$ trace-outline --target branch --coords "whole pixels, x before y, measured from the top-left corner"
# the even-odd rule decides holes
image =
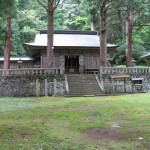
[[[150,31],[149,33],[143,26],[143,28],[146,32],[146,33],[150,35]]]
[[[135,24],[132,26],[150,26],[150,24]]]
[[[105,0],[102,0],[100,8],[101,7],[104,5]]]
[[[56,3],[53,5],[53,11],[56,9],[60,1],[60,0],[54,2]]]
[[[55,1],[56,0],[51,0],[51,5],[53,5]]]
[[[111,3],[110,5],[106,5],[105,11],[107,11],[110,7],[111,5],[112,7]]]
[[[41,5],[42,5],[42,7],[46,9],[48,12],[48,9],[45,3],[44,3],[39,0],[36,1]]]

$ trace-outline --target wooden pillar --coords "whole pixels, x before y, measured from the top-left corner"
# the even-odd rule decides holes
[[[41,68],[43,68],[43,61],[42,52],[41,55]]]
[[[79,58],[79,73],[83,74],[84,72],[84,59],[83,55],[80,55]]]
[[[64,74],[65,72],[65,59],[64,55],[62,55],[60,56],[61,60],[60,69],[60,74]]]

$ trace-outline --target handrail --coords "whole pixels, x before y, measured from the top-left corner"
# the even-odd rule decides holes
[[[68,82],[66,74],[65,76],[66,88],[67,94],[69,94],[69,89]]]
[[[7,76],[22,75],[37,75],[41,74],[39,75],[44,74],[60,74],[60,69],[58,68],[22,68],[20,69],[0,69],[1,75],[3,76]]]
[[[104,86],[101,84],[97,76],[95,76],[95,77],[100,88],[102,92],[105,92]]]

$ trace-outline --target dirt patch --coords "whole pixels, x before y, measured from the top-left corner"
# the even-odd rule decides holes
[[[120,135],[116,128],[91,128],[85,131],[85,135],[90,138],[99,140],[103,139],[110,140],[110,139],[115,140],[120,139],[121,136]]]
[[[34,133],[35,131],[34,130],[30,130],[26,129],[27,130],[18,131],[17,134],[18,134],[20,138],[24,138],[28,137]]]

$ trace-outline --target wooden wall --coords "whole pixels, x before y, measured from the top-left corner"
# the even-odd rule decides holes
[[[85,50],[84,53],[83,57],[84,55],[84,68],[87,69],[98,69],[99,67],[99,55],[98,50]]]
[[[54,52],[54,68],[63,68],[64,71],[65,69],[65,57],[66,55],[70,55],[72,56],[74,55],[79,56],[79,68],[80,72],[84,72],[84,69],[99,69],[99,49],[67,49],[63,48],[65,49],[55,49]],[[45,68],[46,66],[46,50],[43,50],[40,55],[41,55],[39,62],[28,61],[24,61],[22,67],[25,68],[35,68],[33,67],[38,66],[39,69],[41,65],[42,68]],[[17,69],[18,67],[17,61],[12,61],[10,64],[10,69]],[[0,62],[0,68],[3,68],[3,62]]]
[[[99,50],[97,49],[92,49],[94,50],[90,49],[65,49],[57,50],[59,49],[55,50],[54,51],[54,67],[56,68],[60,68],[60,66],[63,67],[65,66],[65,60],[64,60],[66,55],[72,55],[70,56],[76,55],[80,56],[79,57],[80,70],[82,71],[82,69],[99,69]]]

